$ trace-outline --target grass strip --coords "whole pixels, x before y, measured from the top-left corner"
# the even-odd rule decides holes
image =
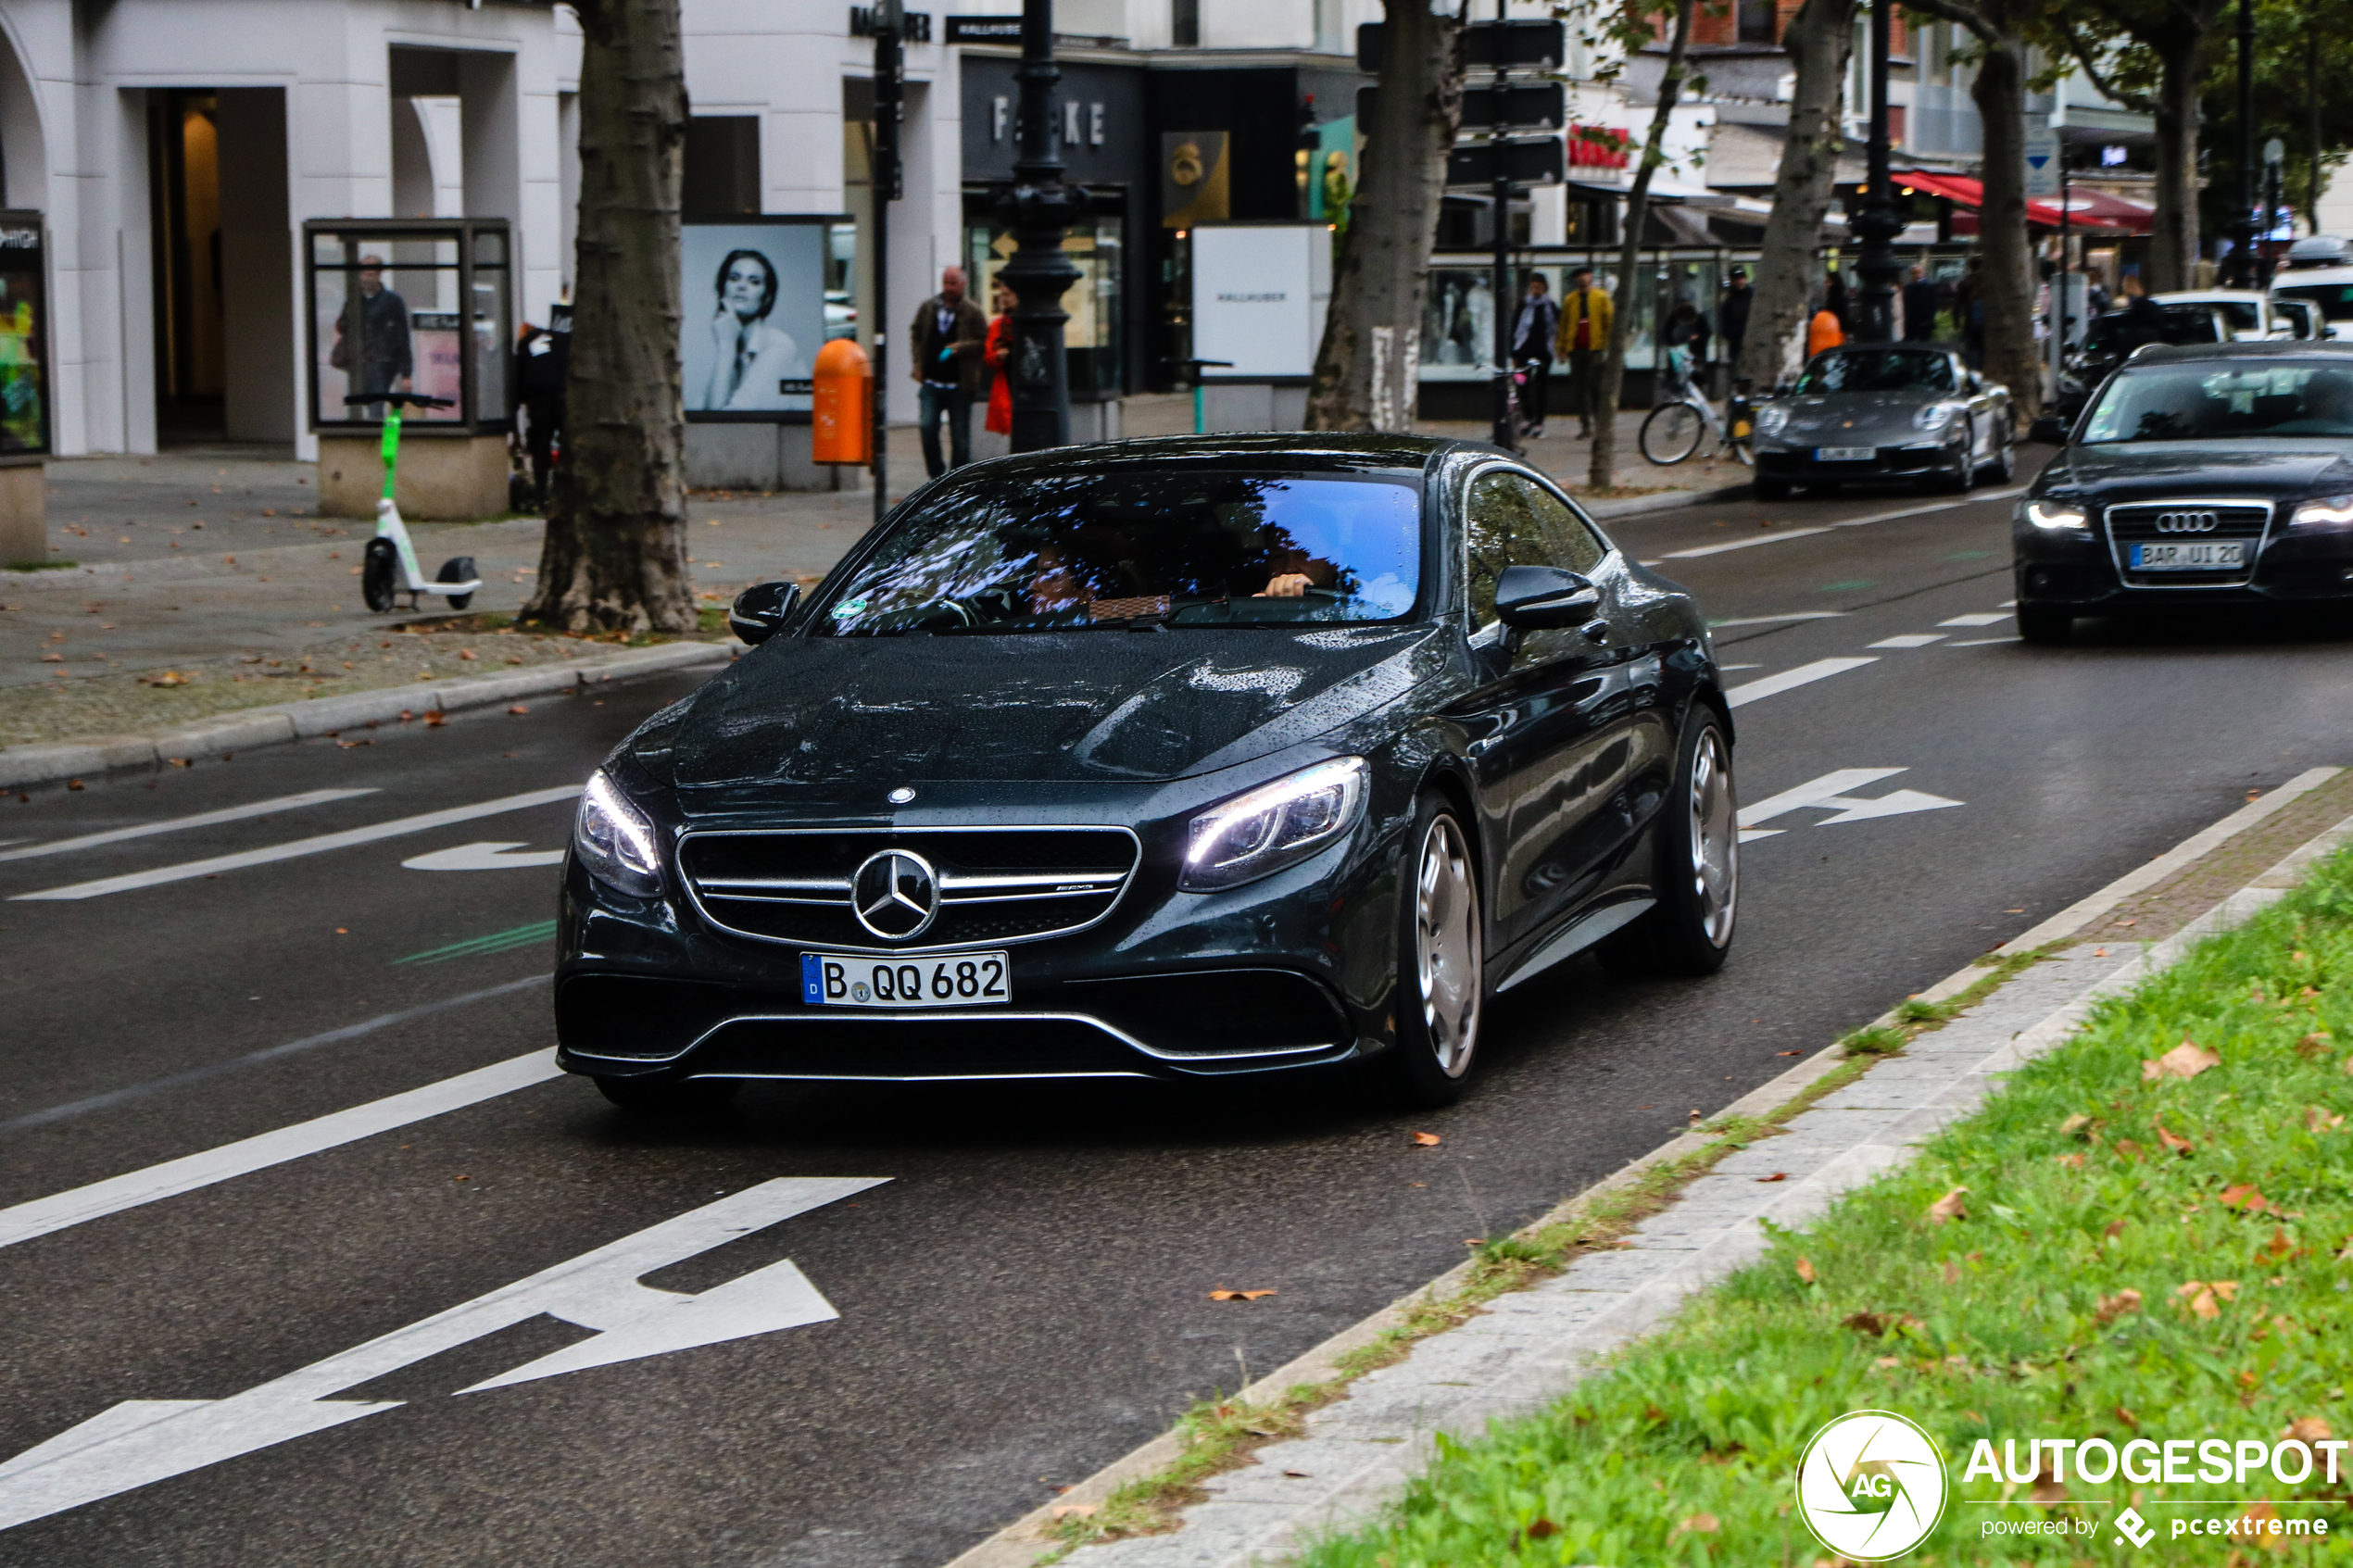
[[[1430,1563],[1821,1564],[1830,1561],[1793,1514],[1791,1481],[1804,1444],[1822,1424],[1853,1409],[1890,1409],[1919,1422],[1944,1447],[1957,1497],[1941,1527],[1906,1562],[2085,1563],[2110,1560],[2109,1535],[1982,1537],[1984,1520],[2082,1516],[2104,1525],[2128,1501],[2158,1524],[2172,1559],[2222,1564],[2347,1556],[2353,1482],[2279,1482],[2155,1484],[1962,1481],[1962,1468],[1979,1438],[2270,1438],[2345,1434],[2349,1232],[2353,1230],[2353,852],[2324,861],[2304,886],[2241,929],[2202,942],[2177,964],[2095,1008],[2081,1033],[2020,1070],[1980,1112],[1944,1130],[1907,1165],[1845,1197],[1806,1231],[1779,1236],[1766,1258],[1708,1292],[1541,1416],[1498,1425],[1474,1442],[1443,1440],[1431,1468],[1375,1526],[1317,1543],[1307,1568],[1402,1568]],[[2246,1512],[2325,1515],[2332,1533],[2274,1558],[2275,1537],[2170,1537],[2185,1500],[2259,1499]]]
[[[430,963],[499,953],[552,940],[556,934],[557,921],[550,919],[426,950],[392,960],[395,965]]]

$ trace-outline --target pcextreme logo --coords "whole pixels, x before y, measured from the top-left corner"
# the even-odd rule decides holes
[[[1826,1424],[1810,1440],[1799,1461],[1795,1481],[1796,1502],[1802,1518],[1817,1539],[1833,1552],[1856,1562],[1881,1562],[1902,1556],[1924,1541],[1937,1528],[1950,1496],[1943,1452],[1926,1431],[1908,1419],[1887,1411],[1852,1411]]]

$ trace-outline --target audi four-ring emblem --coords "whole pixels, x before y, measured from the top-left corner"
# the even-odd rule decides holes
[[[879,938],[902,942],[920,935],[931,925],[939,909],[940,895],[937,873],[921,855],[895,848],[872,855],[858,869],[852,880],[852,910],[860,924]]]
[[[2165,533],[2189,533],[2212,532],[2219,526],[2220,517],[2216,511],[2202,510],[2198,511],[2169,511],[2158,514],[2155,525],[2157,531]]]

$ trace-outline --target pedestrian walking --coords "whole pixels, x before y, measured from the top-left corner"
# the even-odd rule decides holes
[[[1718,307],[1718,331],[1725,343],[1728,360],[1737,370],[1755,295],[1745,268],[1735,266],[1730,270],[1725,294]]]
[[[1933,340],[1938,302],[1936,285],[1927,278],[1925,266],[1916,262],[1911,268],[1902,294],[1903,314],[1903,338],[1906,341],[1927,342]]]
[[[516,393],[536,507],[544,514],[548,501],[550,478],[559,455],[568,381],[571,306],[558,305],[547,328],[526,323],[520,332],[517,356]]]
[[[1555,344],[1558,358],[1567,360],[1570,370],[1572,404],[1579,419],[1580,437],[1591,439],[1595,420],[1608,416],[1601,408],[1600,370],[1614,319],[1614,304],[1608,291],[1595,287],[1591,268],[1578,268],[1572,275],[1572,289],[1561,304]]]
[[[1525,295],[1513,330],[1512,355],[1514,365],[1525,372],[1520,400],[1521,414],[1529,438],[1541,438],[1547,410],[1548,388],[1560,315],[1560,306],[1550,298],[1548,281],[1541,272],[1531,272],[1527,279]]]
[[[1007,348],[1010,337],[1010,312],[1013,302],[1011,292],[1000,281],[991,286],[992,319],[989,325],[983,358],[991,377],[985,424],[987,431],[1010,436],[1012,431],[1010,381],[1006,369]]]
[[[937,478],[951,467],[971,462],[970,407],[982,383],[988,323],[981,311],[966,298],[963,270],[950,266],[942,272],[940,292],[917,308],[910,332],[913,379],[919,383],[919,433],[928,476]],[[944,418],[950,433],[950,461],[943,462],[938,426]]]

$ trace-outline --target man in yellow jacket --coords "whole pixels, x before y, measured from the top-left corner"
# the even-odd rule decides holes
[[[1612,326],[1614,306],[1609,293],[1594,286],[1592,269],[1579,268],[1572,274],[1571,286],[1562,298],[1556,341],[1556,358],[1567,365],[1570,376],[1570,402],[1579,420],[1581,437],[1591,439],[1594,420],[1607,416],[1601,407],[1600,367]]]

